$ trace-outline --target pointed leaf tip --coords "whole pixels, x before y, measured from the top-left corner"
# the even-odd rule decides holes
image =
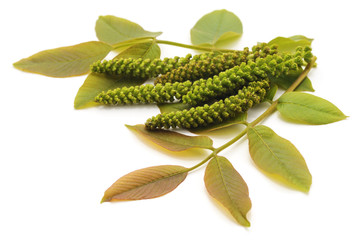
[[[113,47],[103,42],[95,41],[91,41],[89,42],[81,43],[76,45],[46,50],[37,53],[27,58],[25,58],[13,64],[14,67],[20,70],[27,72],[41,74],[46,76],[63,78],[64,77],[79,76],[88,73],[90,70],[90,66],[92,63],[102,59],[112,50]]]
[[[348,117],[342,113],[335,105],[328,101],[322,98],[306,93],[291,92],[283,95],[278,99],[277,109],[283,116],[296,122],[303,123],[319,125],[322,124],[327,124],[343,120]]]
[[[249,197],[248,188],[245,182],[238,172],[234,168],[230,162],[224,157],[216,156],[211,159],[206,168],[205,173],[204,179],[207,191],[212,197],[220,202],[228,210],[238,223],[249,228],[250,224],[246,216],[252,205]]]
[[[258,126],[248,129],[249,151],[254,162],[257,166],[271,177],[285,184],[290,187],[307,193],[309,190],[312,182],[312,178],[305,161],[303,157],[293,144],[287,140],[279,136],[272,130],[268,127],[259,124]]]

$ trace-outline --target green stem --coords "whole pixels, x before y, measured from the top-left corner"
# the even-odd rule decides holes
[[[153,37],[143,37],[139,38],[136,38],[120,42],[111,46],[115,49],[126,47],[127,47],[140,43],[142,43],[154,41],[155,38]]]
[[[213,47],[209,47],[193,45],[184,44],[171,41],[163,40],[158,40],[157,38],[156,42],[160,44],[165,44],[179,47],[191,49],[195,50],[210,51],[215,51],[228,52],[232,52],[236,50],[225,49],[221,49]]]
[[[196,50],[207,51],[213,51],[228,52],[232,52],[236,50],[225,49],[221,49],[214,47],[209,47],[194,45],[185,44],[171,41],[164,40],[160,40],[153,37],[139,37],[141,38],[136,38],[120,42],[111,46],[115,49],[126,47],[127,47],[140,43],[144,43],[148,42],[155,41],[156,43],[170,45],[185,48]]]
[[[278,100],[275,100],[270,106],[270,107],[257,118],[253,121],[251,123],[247,124],[247,127],[236,136],[226,143],[219,147],[214,149],[212,153],[206,158],[198,164],[188,169],[190,170],[187,171],[191,171],[201,166],[210,160],[212,157],[217,155],[218,153],[227,148],[239,140],[244,136],[246,135],[249,128],[253,127],[262,121],[276,111],[278,102]],[[308,74],[312,67],[315,65],[316,57],[313,57],[311,62],[306,67],[300,75],[296,80],[282,95],[286,93],[294,91],[305,78]]]

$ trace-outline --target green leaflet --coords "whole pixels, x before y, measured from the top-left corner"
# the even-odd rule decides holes
[[[124,176],[119,179],[110,187],[106,190],[101,202],[106,202],[120,200],[134,200],[149,199],[161,196],[170,192],[174,190],[178,185],[184,181],[186,177],[188,172],[187,168],[181,166],[171,165],[161,165],[163,166],[158,166],[141,169],[134,171]]]
[[[278,37],[268,42],[268,45],[271,45],[276,44],[278,47],[278,51],[281,53],[288,52],[295,53],[296,48],[299,47],[311,46],[311,41],[312,43],[313,39],[310,39],[304,36],[298,35],[293,36],[288,38],[284,37]]]
[[[247,220],[246,216],[248,212],[251,208],[251,201],[249,197],[248,189],[247,185],[241,176],[234,168],[230,162],[224,157],[220,156],[214,156],[209,162],[206,168],[205,173],[204,179],[207,191],[210,195],[221,203],[224,207],[228,209],[231,214],[239,224],[248,227],[250,226],[250,222]]]
[[[283,116],[296,122],[300,122],[310,124],[326,124],[342,120],[347,117],[332,103],[324,99],[310,94],[304,93],[291,92],[283,95],[278,99],[277,109]]]
[[[305,161],[303,157],[293,144],[287,140],[279,136],[272,130],[268,127],[261,125],[256,126],[248,129],[249,150],[252,158],[255,163],[260,169],[269,174],[270,177],[273,177],[291,187],[304,192],[308,192],[312,182],[312,178]]]
[[[140,124],[134,126],[126,125],[126,127],[132,130],[154,143],[168,150],[173,151],[183,151],[189,149],[194,148],[213,149],[213,143],[212,139],[206,136],[189,136],[172,131],[166,130],[147,130],[144,125]]]
[[[89,42],[81,43],[76,45],[52,49],[39,52],[27,58],[22,59],[14,64],[17,69],[28,72],[41,74],[53,77],[66,77],[82,75],[88,73],[90,70],[90,65],[94,62],[102,59],[112,50],[111,46],[103,42],[95,41],[91,41]]]
[[[191,30],[191,42],[195,45],[206,45],[215,46],[222,43],[235,40],[239,38],[243,34],[243,29],[242,24],[239,18],[233,13],[223,9],[214,11],[203,16],[195,25]]]
[[[159,36],[162,32],[150,32],[145,30],[139,25],[135,23],[125,19],[109,15],[104,16],[100,16],[96,23],[95,29],[97,37],[99,40],[107,43],[112,45],[117,43],[134,39],[150,37],[155,37]]]
[[[160,48],[156,42],[154,41],[150,41],[152,42],[139,43],[132,46],[128,48],[115,57],[114,59],[125,58],[134,58],[151,59],[160,58],[161,52]]]

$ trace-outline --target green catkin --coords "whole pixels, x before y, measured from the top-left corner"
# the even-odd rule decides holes
[[[249,60],[254,60],[259,57],[265,57],[265,56],[277,53],[277,47],[273,46],[269,47],[266,43],[261,43],[251,48],[253,49],[251,53],[248,48],[244,48],[244,50],[214,55],[210,55],[206,58],[196,61],[191,61],[187,64],[178,68],[176,68],[160,76],[155,79],[155,84],[159,83],[164,84],[168,82],[181,82],[189,80],[194,81],[202,78],[205,79],[219,74],[219,73],[238,65]]]
[[[109,104],[114,105],[127,104],[150,103],[161,103],[172,102],[180,98],[189,91],[192,85],[192,82],[188,81],[187,82],[170,84],[168,83],[164,85],[158,84],[157,85],[147,84],[138,86],[126,87],[119,88],[100,93],[95,99],[95,103],[96,102],[103,104]]]
[[[150,84],[132,87],[127,87],[119,88],[100,93],[94,100],[99,103],[116,105],[123,104],[152,103],[164,103],[182,99],[183,103],[195,106],[213,99],[235,94],[241,88],[250,82],[265,78],[268,73],[277,76],[287,74],[289,70],[296,70],[304,64],[302,58],[306,53],[301,48],[293,55],[286,54],[284,55],[270,55],[263,58],[257,58],[255,63],[251,60],[247,63],[243,63],[239,66],[233,68],[220,73],[219,75],[208,79],[201,79],[193,82],[189,81],[181,83],[178,82],[174,83],[158,84],[154,85]]]
[[[185,57],[181,57],[167,58],[161,59],[157,58],[152,60],[139,58],[138,59],[128,58],[122,58],[110,60],[99,61],[92,64],[91,68],[91,72],[111,75],[115,76],[134,77],[138,77],[146,79],[149,78],[156,77],[161,74],[164,74],[174,69],[184,65],[192,61],[197,61],[206,58],[213,53],[204,53],[198,55],[192,56],[191,54],[187,54]]]
[[[208,101],[208,100],[221,98],[230,95],[235,94],[236,91],[246,85],[250,82],[273,76],[275,77],[287,75],[292,70],[297,70],[305,64],[304,60],[311,56],[310,48],[303,50],[302,48],[298,48],[295,54],[285,54],[281,55],[277,54],[269,55],[263,58],[259,58],[255,59],[255,62],[251,60],[247,63],[242,63],[241,65],[220,73],[212,78],[198,80],[194,82],[190,90],[186,94],[182,96],[182,102],[189,105],[195,106]]]
[[[151,130],[165,128],[165,129],[174,128],[187,128],[185,129],[203,127],[214,124],[217,124],[234,117],[238,114],[246,111],[256,104],[262,102],[269,87],[268,79],[260,81],[252,82],[246,87],[238,91],[237,95],[233,95],[227,98],[218,101],[210,105],[206,104],[202,106],[194,107],[187,110],[178,111],[157,115],[147,120],[145,124],[146,128]]]

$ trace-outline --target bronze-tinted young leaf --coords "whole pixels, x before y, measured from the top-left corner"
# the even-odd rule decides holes
[[[251,201],[249,197],[248,189],[247,185],[241,176],[234,168],[230,162],[226,158],[219,156],[215,156],[217,157],[212,158],[206,167],[204,179],[207,190],[210,195],[221,203],[224,207],[228,209],[229,211],[239,224],[246,226],[250,226],[250,222],[247,220],[246,216],[248,212],[251,208]]]
[[[284,183],[289,186],[304,192],[308,192],[312,182],[312,178],[305,161],[303,157],[294,145],[287,140],[279,136],[272,130],[268,127],[261,125],[256,126],[248,129],[249,149],[251,156],[256,165],[270,176]]]
[[[103,91],[107,91],[113,89],[121,87],[127,87],[132,86],[139,85],[146,81],[146,79],[140,79],[142,78],[137,79],[120,77],[115,77],[104,74],[91,73],[85,80],[83,84],[79,89],[76,96],[74,101],[74,105],[75,109],[80,109],[98,105],[94,100],[97,95]]]
[[[134,171],[124,176],[119,179],[110,187],[106,190],[103,198],[101,202],[107,202],[115,200],[134,200],[149,199],[158,197],[168,193],[174,190],[178,185],[184,181],[186,177],[188,172],[187,168],[181,166],[171,165],[163,165],[161,166],[150,167]]]
[[[151,59],[160,58],[161,52],[160,48],[158,45],[155,41],[150,41],[152,42],[139,43],[132,46],[128,48],[115,57],[115,59],[122,58],[134,58]]]
[[[112,50],[111,46],[103,42],[93,41],[70,46],[63,47],[42,51],[31,56],[14,63],[14,67],[20,70],[28,72],[41,74],[53,77],[66,77],[82,75],[88,73],[90,70],[90,66],[92,63],[102,59]]]
[[[311,46],[311,42],[314,40],[301,35],[298,35],[287,38],[285,37],[278,37],[268,42],[268,45],[272,45],[276,44],[278,47],[278,51],[281,53],[286,52],[295,53],[296,48],[299,47]]]
[[[168,150],[173,151],[182,151],[193,148],[197,148],[212,149],[213,147],[213,143],[212,139],[206,136],[189,136],[172,131],[168,130],[147,130],[144,125],[140,124],[134,126],[126,125],[126,127],[132,130],[154,143]]]
[[[243,33],[243,29],[242,24],[240,20],[235,14],[224,9],[214,11],[203,16],[195,25],[191,30],[191,42],[195,45],[207,45],[214,46],[221,43],[235,40],[239,38]]]
[[[342,120],[347,117],[332,103],[324,99],[310,94],[304,93],[291,92],[283,95],[278,99],[278,103],[277,108],[280,113],[285,117],[297,122],[300,122],[310,124],[326,124]]]
[[[303,71],[304,70],[300,69],[297,71],[290,71],[288,75],[284,75],[277,77],[270,76],[270,79],[272,83],[276,84],[281,88],[285,90],[289,88],[296,80]],[[296,91],[305,91],[314,92],[314,90],[311,82],[309,78],[307,77],[305,77],[305,78],[295,90]]]
[[[127,41],[132,39],[148,37],[155,37],[159,36],[162,32],[150,32],[145,30],[139,25],[126,19],[121,18],[109,15],[105,16],[100,16],[97,21],[95,28],[96,34],[98,39],[109,44],[115,44],[123,41]]]

